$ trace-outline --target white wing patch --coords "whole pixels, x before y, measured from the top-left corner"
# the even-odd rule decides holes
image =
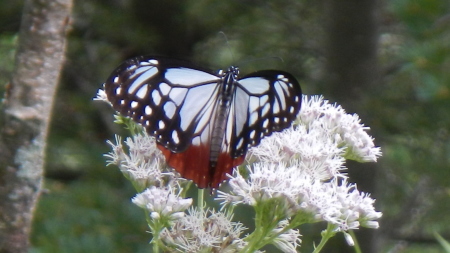
[[[249,95],[250,94],[254,94],[256,95],[263,94],[269,91],[270,87],[270,83],[267,79],[260,77],[254,77],[250,78],[239,80],[239,82]]]
[[[198,133],[199,132],[198,128],[202,129],[202,126],[206,124],[205,120],[206,121],[210,120],[212,113],[213,105],[217,98],[218,94],[218,87],[216,83],[206,85],[193,88],[191,88],[187,93],[185,97],[183,105],[180,110],[181,121],[180,126],[184,132],[194,122],[198,124],[194,133]]]
[[[187,87],[194,86],[197,84],[207,83],[213,80],[217,80],[218,82],[218,77],[214,75],[198,70],[186,68],[172,68],[167,70],[165,74],[165,78],[174,84]]]

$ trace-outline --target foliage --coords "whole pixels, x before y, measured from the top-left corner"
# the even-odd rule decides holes
[[[384,171],[381,180],[382,184],[381,195],[390,222],[395,223],[395,227],[387,226],[388,233],[407,238],[416,235],[431,237],[434,230],[447,231],[450,218],[446,213],[450,206],[448,191],[448,184],[450,160],[450,134],[449,130],[450,120],[450,75],[448,70],[450,66],[450,24],[448,16],[450,5],[448,1],[434,0],[430,1],[416,0],[395,0],[388,3],[387,13],[396,19],[395,24],[385,27],[380,36],[380,59],[385,71],[385,90],[376,99],[385,104],[379,111],[383,132],[385,147]],[[407,215],[413,218],[405,220],[402,215]]]

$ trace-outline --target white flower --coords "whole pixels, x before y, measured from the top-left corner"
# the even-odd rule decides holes
[[[93,98],[93,100],[102,101],[107,103],[111,105],[111,103],[110,103],[104,90],[104,83],[103,85],[103,89],[99,89],[97,92],[97,94],[95,98]]]
[[[317,196],[315,201],[304,200],[308,203],[316,208],[316,217],[317,219],[326,221],[336,226],[336,231],[341,232],[359,228],[361,226],[374,228],[378,227],[378,223],[376,220],[380,218],[382,214],[374,210],[374,200],[370,198],[368,194],[358,191],[355,184],[350,184],[345,180],[333,180],[329,182],[322,184],[321,189],[312,193]]]
[[[295,253],[297,252],[296,248],[300,245],[301,241],[300,236],[301,236],[298,230],[293,229],[289,229],[286,231],[284,231],[286,226],[290,223],[286,220],[282,220],[284,221],[279,222],[278,227],[272,231],[272,234],[276,234],[278,236],[274,239],[273,243],[275,246],[284,252],[291,253]]]
[[[379,225],[376,220],[381,217],[381,213],[375,211],[373,206],[374,200],[364,193],[360,193],[353,184],[347,184],[347,176],[343,174],[345,159],[354,159],[360,161],[376,161],[377,157],[381,155],[379,148],[374,147],[373,140],[366,132],[367,128],[362,125],[357,115],[346,114],[344,109],[337,105],[331,105],[321,97],[313,96],[310,100],[304,95],[298,124],[290,128],[262,140],[260,145],[250,150],[251,160],[261,161],[247,166],[249,174],[245,179],[236,169],[229,181],[231,189],[230,193],[219,192],[218,198],[224,206],[229,205],[245,204],[256,206],[265,201],[276,198],[279,203],[278,207],[283,207],[285,218],[291,217],[299,213],[308,214],[314,221],[326,221],[336,226],[338,231],[345,231],[363,226],[375,228]]]
[[[169,229],[165,228],[160,234],[161,240],[169,246],[174,246],[183,252],[212,252],[213,250],[219,252],[238,252],[247,244],[239,238],[241,232],[245,229],[241,223],[231,221],[232,216],[219,212],[209,210],[199,211],[195,209],[189,209],[189,213],[184,217],[176,221],[174,225]]]
[[[124,150],[122,144],[122,140],[120,136],[119,135],[115,135],[115,140],[116,144],[112,143],[111,141],[107,140],[107,144],[109,144],[112,148],[112,152],[109,153],[104,155],[105,157],[109,158],[107,161],[107,166],[112,165],[116,165],[120,167],[123,160],[126,159],[125,156]]]
[[[333,105],[329,104],[328,100],[324,100],[322,96],[312,96],[309,100],[307,96],[303,96],[303,101],[301,110],[298,119],[306,126],[311,126],[311,122],[318,122],[331,135],[337,135],[338,145],[347,147],[347,153],[345,157],[348,159],[353,159],[362,162],[374,162],[381,154],[380,148],[375,146],[373,142],[373,138],[367,134],[366,130],[369,130],[369,128],[360,123],[359,116],[355,114],[351,115],[346,113],[342,107],[338,105]]]
[[[349,233],[343,232],[344,236],[346,241],[349,246],[354,246],[354,241],[352,237]]]
[[[235,175],[228,181],[231,188],[230,194],[218,190],[218,196],[216,199],[220,201],[222,205],[236,205],[242,203],[255,206],[259,202],[268,200],[274,198],[279,198],[284,204],[279,205],[285,208],[285,212],[291,214],[296,211],[295,209],[296,201],[295,196],[298,192],[299,185],[303,185],[302,179],[299,174],[299,170],[295,167],[288,167],[283,164],[255,163],[246,167],[250,172],[249,177],[246,181],[237,169],[235,171]]]
[[[149,211],[151,218],[156,219],[166,218],[170,220],[178,220],[184,217],[184,211],[190,207],[192,203],[192,199],[190,198],[186,199],[182,198],[175,194],[172,188],[157,188],[153,186],[138,194],[133,198],[132,197],[132,202],[140,207]]]
[[[249,153],[255,156],[261,161],[279,162],[282,161],[288,162],[291,158],[295,159],[300,156],[302,160],[322,158],[321,160],[328,160],[331,164],[335,164],[336,168],[330,168],[332,172],[340,169],[340,165],[343,161],[343,152],[347,153],[345,157],[349,159],[354,159],[360,161],[376,161],[377,157],[381,156],[380,148],[374,146],[373,139],[366,132],[369,128],[360,123],[359,117],[355,114],[351,115],[346,113],[342,107],[337,105],[332,105],[320,96],[312,96],[309,100],[307,96],[303,96],[302,107],[298,117],[298,124],[280,133],[274,133],[273,135],[262,140],[260,145],[251,149]],[[331,159],[337,159],[337,161],[329,160]]]
[[[168,170],[166,164],[164,163],[165,159],[159,149],[157,148],[155,139],[144,132],[144,133],[133,136],[132,138],[128,137],[125,142],[128,151],[127,153],[122,144],[120,137],[116,136],[116,144],[109,141],[107,143],[112,146],[112,151],[104,156],[109,157],[108,165],[113,164],[117,165],[127,178],[133,181],[140,191],[152,185],[163,185],[163,182],[175,183],[175,180],[182,180],[176,176],[176,174]]]

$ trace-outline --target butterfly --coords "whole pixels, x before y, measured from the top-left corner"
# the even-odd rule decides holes
[[[182,177],[192,180],[200,188],[217,188],[231,173],[233,168],[243,163],[248,148],[259,144],[262,138],[290,126],[300,110],[302,92],[299,84],[293,75],[283,71],[269,70],[256,71],[239,79],[239,68],[231,66],[225,71],[212,72],[185,61],[166,57],[140,56],[127,60],[115,69],[105,83],[105,92],[114,109],[123,115],[131,118],[144,127],[147,133],[156,139],[158,147],[165,157],[168,165],[180,173]]]

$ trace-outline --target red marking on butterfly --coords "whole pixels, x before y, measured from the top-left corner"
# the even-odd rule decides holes
[[[225,153],[220,153],[216,166],[209,161],[209,147],[203,146],[196,146],[192,145],[185,151],[181,153],[174,153],[160,145],[157,146],[162,152],[166,159],[167,164],[173,168],[175,168],[182,176],[182,177],[195,182],[199,188],[205,188],[209,187],[216,188],[220,185],[220,183],[227,179],[227,173],[230,174],[230,168],[233,168],[243,163],[245,157],[244,155],[237,158],[233,158]]]

